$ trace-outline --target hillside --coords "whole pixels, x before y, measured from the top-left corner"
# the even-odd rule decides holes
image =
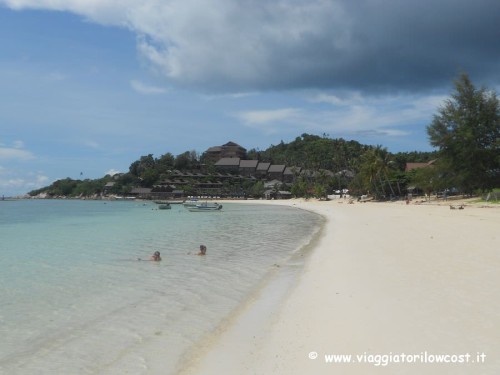
[[[341,139],[332,139],[325,136],[303,134],[290,143],[281,142],[264,150],[251,149],[247,150],[238,145],[245,153],[241,155],[243,159],[256,161],[293,168],[294,174],[291,179],[277,176],[279,183],[272,187],[275,191],[286,190],[297,196],[324,196],[336,190],[347,189],[360,193],[372,192],[382,196],[405,195],[409,177],[405,170],[406,163],[427,162],[435,158],[435,153],[421,152],[409,152],[393,154],[380,146],[375,147]],[[30,196],[67,197],[98,197],[104,195],[128,195],[140,192],[166,193],[181,192],[183,196],[204,194],[224,196],[261,197],[269,187],[266,182],[277,179],[269,174],[256,175],[254,174],[242,175],[240,170],[221,170],[214,159],[207,151],[200,154],[195,151],[187,151],[176,156],[168,152],[158,157],[148,154],[132,162],[127,173],[90,180],[61,179],[49,186],[29,192]],[[381,170],[374,171],[382,181],[372,187],[373,179],[366,175],[373,166]]]

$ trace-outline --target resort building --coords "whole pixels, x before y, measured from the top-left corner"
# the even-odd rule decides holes
[[[240,158],[238,157],[225,157],[216,162],[215,165],[217,171],[228,172],[239,172]]]
[[[104,195],[106,195],[110,194],[110,193],[114,187],[116,183],[114,182],[109,182],[104,186],[103,191]]]
[[[254,176],[257,168],[258,162],[259,164],[258,160],[240,160],[239,171],[240,174],[244,176]]]
[[[229,142],[221,146],[215,146],[211,147],[204,152],[203,157],[206,161],[216,162],[224,158],[245,158],[247,150],[241,146],[233,142]]]
[[[283,181],[283,174],[285,170],[286,166],[284,165],[271,165],[268,170],[268,178],[270,179],[274,179],[278,180]]]
[[[267,176],[269,168],[271,164],[272,163],[264,162],[259,162],[256,169],[255,176],[259,178],[264,178]]]

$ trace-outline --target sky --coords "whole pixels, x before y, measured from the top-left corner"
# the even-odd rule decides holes
[[[381,145],[391,151],[431,151],[425,128],[453,91],[453,81],[462,72],[468,73],[474,84],[497,91],[500,86],[500,2],[496,0],[356,0],[182,0],[0,0],[0,196],[14,196],[45,186],[60,178],[99,178],[109,173],[126,172],[132,162],[149,153],[157,157],[169,152],[176,155],[193,150],[201,153],[210,147],[233,141],[248,149],[265,149],[282,141],[289,142],[304,133],[358,141],[364,144]]]

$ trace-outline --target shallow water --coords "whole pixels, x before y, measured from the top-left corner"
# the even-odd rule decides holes
[[[171,210],[157,210],[154,203],[47,200],[0,202],[0,335],[0,374],[94,374],[115,373],[150,374],[155,361],[162,361],[163,374],[172,374],[186,351],[217,327],[233,310],[245,300],[274,265],[284,263],[309,242],[321,223],[321,218],[314,214],[289,207],[228,203],[224,203],[222,212],[190,213],[180,205],[173,205]],[[163,262],[137,261],[137,257],[147,259],[156,249],[162,253]],[[208,247],[207,257],[195,256],[201,243]],[[154,352],[159,345],[166,355],[159,359]]]

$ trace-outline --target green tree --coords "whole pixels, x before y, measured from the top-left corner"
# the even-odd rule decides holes
[[[291,192],[294,196],[299,197],[303,197],[307,195],[308,188],[308,184],[306,180],[303,176],[299,176],[294,183],[291,188]]]
[[[319,183],[316,183],[314,186],[314,193],[317,198],[322,199],[326,198],[326,191],[325,186]]]
[[[265,190],[264,183],[261,181],[257,181],[252,187],[250,191],[250,193],[253,197],[258,198],[262,197],[264,194]]]
[[[142,172],[140,177],[142,181],[142,186],[147,187],[152,187],[159,177],[159,173],[156,169],[152,168],[148,168],[150,169],[147,169]]]
[[[196,152],[197,151],[187,151],[175,157],[174,167],[177,169],[181,170],[185,170],[194,169],[198,164],[198,156]]]
[[[152,154],[148,154],[147,156],[143,156],[138,160],[132,163],[129,168],[129,172],[133,175],[137,176],[141,176],[144,172],[145,170],[150,169],[154,169],[156,166],[156,162]]]
[[[57,196],[70,196],[73,194],[73,190],[75,189],[77,185],[77,181],[69,178],[58,180],[52,185],[52,190],[49,190],[49,194]]]
[[[174,167],[175,158],[171,153],[167,153],[163,155],[158,159],[157,159],[156,163],[158,171],[161,174],[165,174]]]
[[[439,179],[436,167],[432,166],[430,167],[421,168],[412,170],[410,173],[411,182],[415,185],[415,187],[427,194],[428,197],[430,198],[431,193],[436,190],[437,186],[437,182]]]
[[[500,105],[495,92],[484,88],[476,89],[465,72],[455,80],[455,90],[443,106],[438,109],[438,114],[434,115],[433,121],[427,128],[431,145],[438,148],[439,164],[448,165],[451,179],[456,186],[465,192],[471,193],[478,189],[484,191],[489,190],[500,185]]]
[[[360,185],[364,187],[365,190],[369,191],[379,198],[385,197],[388,194],[396,195],[389,179],[391,161],[389,152],[380,145],[369,149],[361,156],[359,180],[360,178]]]

